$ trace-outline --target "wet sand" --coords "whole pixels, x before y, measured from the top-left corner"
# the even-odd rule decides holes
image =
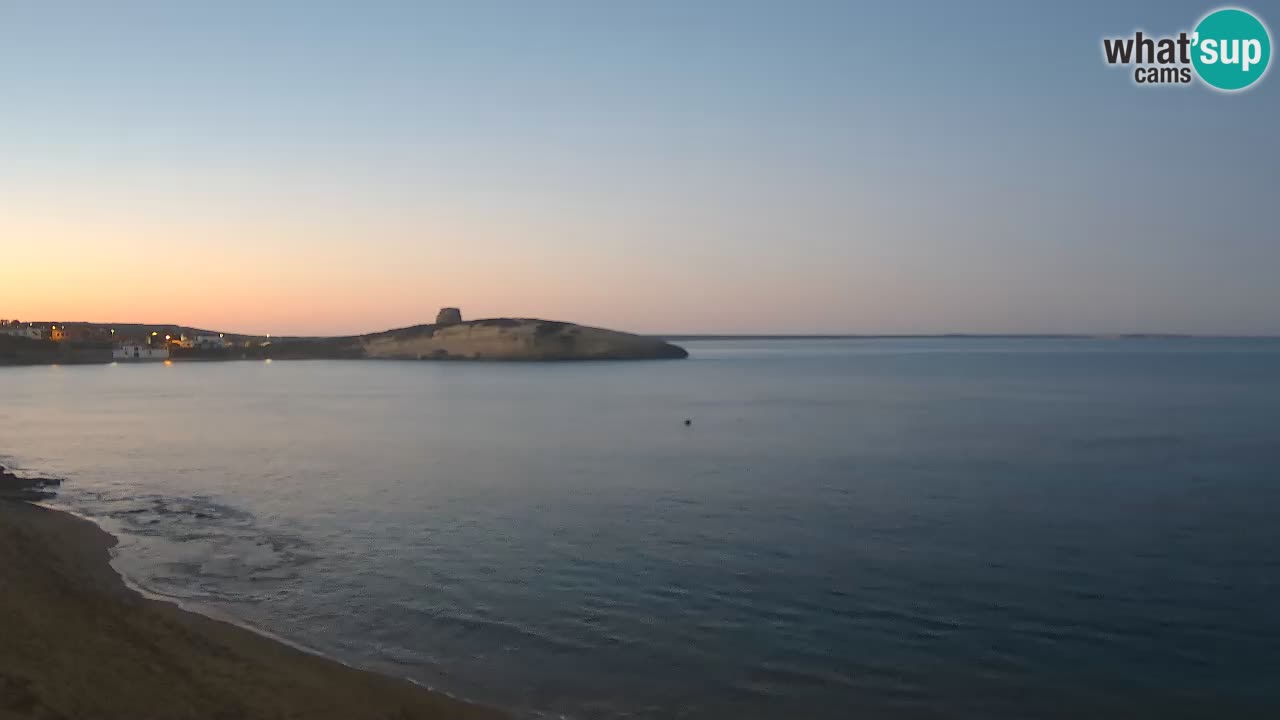
[[[179,609],[173,604],[145,598],[129,589],[109,564],[109,549],[116,539],[87,520],[13,499],[0,486],[0,719],[134,719],[241,718],[251,719],[458,718],[500,718],[501,713],[455,700],[397,679],[357,670],[273,641],[242,628]]]

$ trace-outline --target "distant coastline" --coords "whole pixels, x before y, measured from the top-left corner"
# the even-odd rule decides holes
[[[458,308],[444,308],[433,323],[361,335],[326,337],[275,337],[211,331],[175,325],[88,323],[10,323],[0,328],[0,365],[75,364],[169,360],[370,359],[453,361],[552,361],[681,359],[689,356],[685,349],[655,337],[538,318],[492,318],[464,321]]]
[[[221,332],[173,324],[105,323],[22,323],[23,333],[0,325],[0,365],[93,364],[139,360],[196,361],[290,359],[381,359],[449,361],[548,361],[678,359],[689,357],[686,349],[674,343],[708,341],[956,340],[1125,340],[1204,339],[1268,340],[1279,336],[1259,335],[1164,333],[875,333],[660,333],[636,334],[538,318],[488,318],[463,322],[454,308],[445,308],[434,323],[350,336],[275,336]],[[48,328],[57,328],[63,337],[56,341],[48,337]],[[31,335],[38,327],[47,332]]]

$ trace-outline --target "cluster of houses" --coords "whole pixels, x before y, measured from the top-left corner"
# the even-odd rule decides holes
[[[119,331],[109,326],[84,323],[59,324],[53,323],[27,323],[0,320],[0,334],[30,339],[91,344],[105,348],[109,343],[113,360],[167,360],[173,349],[192,349],[213,350],[229,348],[232,342],[222,334],[206,334],[188,335],[176,329],[165,331]]]
[[[153,331],[150,336],[119,341],[113,345],[113,360],[160,360],[169,359],[172,348],[214,350],[229,348],[232,344],[222,334],[189,336],[183,333],[176,336],[166,335],[161,339],[157,331]]]
[[[18,321],[0,321],[0,334],[38,340],[48,339],[59,340],[65,339],[65,330],[60,330],[57,325],[49,325],[30,323],[22,323]]]

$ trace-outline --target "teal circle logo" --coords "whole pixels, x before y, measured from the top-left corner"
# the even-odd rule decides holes
[[[1253,84],[1265,74],[1270,58],[1270,35],[1262,22],[1250,13],[1239,9],[1229,8],[1215,11],[1203,18],[1197,26],[1193,38],[1194,47],[1192,60],[1198,76],[1211,87],[1226,91],[1241,90]]]

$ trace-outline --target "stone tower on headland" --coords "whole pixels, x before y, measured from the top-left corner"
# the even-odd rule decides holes
[[[438,312],[435,324],[442,326],[458,324],[462,322],[462,316],[459,308],[453,307],[445,307]]]

